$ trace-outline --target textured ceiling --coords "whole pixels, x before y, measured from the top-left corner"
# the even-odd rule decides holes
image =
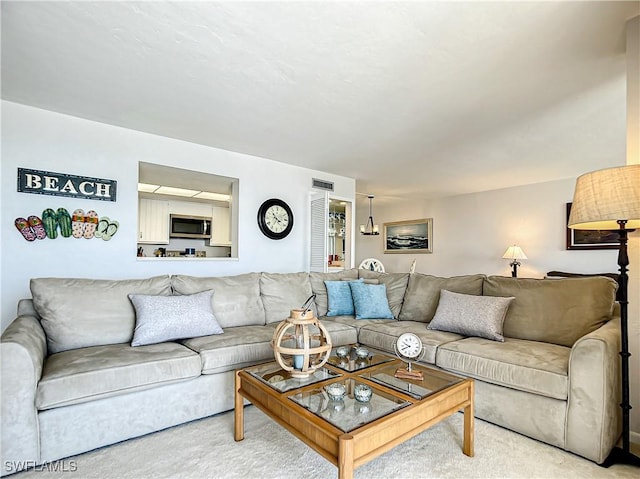
[[[626,132],[625,21],[640,13],[640,2],[368,2],[2,2],[2,95],[4,99],[111,124],[249,154],[356,178],[358,192],[384,197],[436,197],[574,177],[586,171],[625,163]]]

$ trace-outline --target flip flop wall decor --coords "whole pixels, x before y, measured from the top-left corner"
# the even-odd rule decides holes
[[[30,242],[34,241],[36,239],[36,235],[29,223],[27,219],[20,217],[15,219],[14,223],[16,227],[20,232],[24,238],[26,240]]]
[[[109,217],[104,216],[99,219],[99,220],[94,236],[97,238],[102,238],[108,227],[110,222],[111,221]]]
[[[50,239],[56,239],[58,235],[57,231],[58,225],[58,221],[56,213],[53,209],[48,208],[43,211],[42,216],[43,225],[47,236]]]
[[[88,239],[99,238],[108,241],[117,233],[120,223],[105,216],[99,218],[97,211],[91,210],[86,213],[81,209],[75,209],[72,216],[65,208],[58,208],[56,212],[51,208],[47,208],[42,213],[42,219],[35,215],[30,215],[27,219],[20,217],[15,219],[14,224],[25,240],[30,242],[47,238],[56,240],[58,233],[65,238],[72,237],[77,239],[82,238]]]
[[[85,224],[83,237],[86,239],[90,239],[93,238],[98,224],[98,214],[93,210],[89,210],[86,214],[84,218],[85,220]]]
[[[102,235],[102,239],[106,241],[110,240],[116,233],[119,227],[119,222],[115,220],[110,220],[106,230]]]
[[[72,235],[72,221],[68,211],[64,208],[58,208],[56,215],[60,228],[60,232],[63,237],[67,238]]]
[[[41,240],[47,238],[46,232],[43,226],[42,220],[38,216],[32,215],[28,217],[28,221],[29,225],[34,232],[37,240]]]
[[[79,239],[83,237],[84,233],[85,223],[85,215],[83,209],[77,209],[73,211],[72,220],[72,234],[73,238]]]

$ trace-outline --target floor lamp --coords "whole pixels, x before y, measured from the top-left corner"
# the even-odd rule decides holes
[[[619,248],[618,257],[620,293],[619,299],[621,322],[621,348],[622,400],[621,404],[623,419],[623,447],[614,449],[604,465],[615,463],[622,463],[640,465],[640,459],[630,452],[630,438],[629,415],[631,408],[629,397],[629,362],[628,329],[628,280],[627,267],[629,263],[627,251],[627,233],[640,227],[640,164],[594,171],[583,175],[577,179],[568,227],[572,229],[593,230],[619,230]]]

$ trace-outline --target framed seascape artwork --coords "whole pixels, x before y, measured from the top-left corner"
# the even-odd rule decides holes
[[[406,253],[410,254],[423,253],[432,253],[432,232],[433,218],[384,223],[384,253]]]
[[[566,250],[583,250],[606,249],[619,249],[619,235],[617,230],[575,230],[566,227]],[[566,224],[568,224],[572,203],[566,203]]]

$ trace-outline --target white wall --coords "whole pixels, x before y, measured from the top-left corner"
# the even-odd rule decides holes
[[[355,180],[255,157],[121,128],[8,102],[2,102],[2,127],[1,204],[3,232],[1,240],[2,330],[14,319],[18,298],[30,297],[29,279],[35,277],[139,278],[153,275],[180,274],[219,276],[254,271],[286,272],[307,270],[309,261],[309,216],[308,200],[313,177],[335,182],[335,194],[355,201]],[[239,260],[164,261],[136,260],[137,223],[137,181],[139,161],[183,168],[239,178]],[[63,238],[26,242],[13,224],[14,218],[40,214],[47,207],[64,207],[71,212],[77,208],[92,209],[120,222],[120,230],[110,241]],[[16,189],[17,167],[117,180],[117,202],[108,202],[20,193]],[[266,238],[258,229],[256,217],[260,203],[271,197],[282,198],[292,207],[295,221],[292,233],[285,240],[276,241]],[[78,298],[78,307],[90,311],[92,298]]]
[[[580,273],[617,272],[617,250],[565,250],[566,219],[565,204],[572,201],[575,178],[545,183],[458,196],[431,201],[374,201],[373,215],[382,232],[384,222],[429,218],[433,218],[433,254],[384,254],[382,234],[377,237],[357,236],[356,241],[356,266],[364,258],[375,257],[381,260],[389,272],[408,272],[413,259],[417,259],[416,272],[441,276],[450,276],[476,273],[510,276],[509,261],[501,258],[510,244],[518,244],[528,257],[518,270],[519,277],[542,278],[546,272],[553,270]],[[640,316],[637,312],[640,301],[640,289],[637,281],[629,284],[629,340],[632,356],[630,360],[631,430],[640,434]],[[640,231],[629,234],[630,278],[637,277],[640,269]],[[365,223],[368,215],[368,199],[358,196],[357,207],[357,224]]]
[[[374,218],[381,230],[384,222],[426,218],[433,218],[433,254],[383,254],[383,234],[377,237],[357,237],[357,263],[366,256],[378,257],[389,271],[408,271],[413,258],[417,259],[417,271],[437,275],[453,275],[475,273],[510,275],[509,261],[501,258],[507,247],[513,244],[519,245],[528,257],[519,269],[519,276],[541,278],[548,270],[563,270],[575,272],[616,272],[617,251],[613,250],[567,251],[565,247],[566,203],[572,201],[575,179],[569,179],[533,185],[451,197],[437,200],[420,202],[398,201],[387,203],[374,201]],[[366,221],[367,211],[362,200],[358,198],[358,224]]]

